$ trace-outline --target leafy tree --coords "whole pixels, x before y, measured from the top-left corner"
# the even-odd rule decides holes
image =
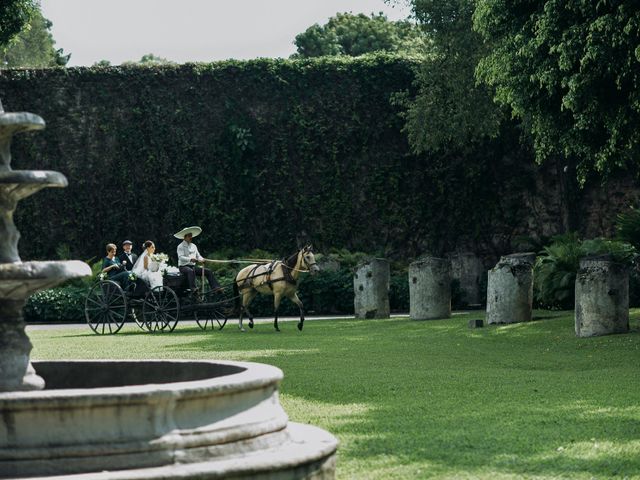
[[[396,99],[407,107],[406,128],[411,145],[415,152],[434,151],[446,147],[466,149],[478,141],[497,135],[503,116],[493,101],[491,92],[483,85],[477,84],[474,74],[479,59],[487,53],[488,47],[472,29],[473,0],[411,0],[411,5],[416,19],[431,40],[430,52],[418,70],[416,82],[419,91],[414,97],[400,96]]]
[[[29,21],[34,13],[37,9],[37,5],[35,0],[3,0],[0,4],[0,47],[4,47],[8,45],[11,40],[18,34]]]
[[[381,13],[368,16],[364,14],[339,13],[322,26],[315,24],[302,33],[297,35],[294,42],[297,48],[297,53],[291,56],[295,58],[305,58],[332,55],[342,55],[357,56],[368,53],[380,51],[396,52],[414,52],[419,50],[424,42],[423,36],[419,28],[414,24],[408,21],[389,21],[385,15]]]
[[[31,18],[26,26],[3,50],[4,65],[9,68],[16,67],[27,67],[36,68],[58,66],[65,66],[70,58],[70,54],[65,55],[63,49],[58,49],[54,48],[55,42],[50,31],[52,24],[49,20],[43,17],[39,9],[37,7],[33,12]]]
[[[98,61],[93,64],[94,67],[107,67],[111,66],[111,62],[109,60],[103,59],[99,61]]]
[[[595,2],[583,0],[570,1],[548,0],[544,1],[506,2],[499,0],[478,0],[474,16],[474,27],[492,47],[479,64],[478,75],[483,82],[494,87],[496,100],[510,108],[514,115],[520,118],[532,134],[537,159],[541,162],[555,154],[576,160],[579,180],[584,181],[591,170],[606,175],[617,167],[637,164],[640,147],[640,91],[637,87],[640,83],[640,3],[616,0]]]
[[[122,65],[141,65],[146,66],[165,65],[174,64],[175,62],[162,57],[157,56],[152,53],[150,53],[142,56],[138,62],[130,61],[123,62]],[[106,60],[107,64],[100,64],[103,66],[107,66],[111,64]],[[104,60],[101,62],[105,62]]]

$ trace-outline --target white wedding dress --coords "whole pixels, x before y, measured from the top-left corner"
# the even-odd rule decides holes
[[[132,270],[139,278],[141,278],[152,288],[163,285],[163,277],[162,272],[159,271],[159,263],[153,260],[149,257],[147,268],[144,267],[144,258],[148,257],[146,249],[138,258]]]

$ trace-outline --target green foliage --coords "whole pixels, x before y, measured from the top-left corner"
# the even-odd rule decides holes
[[[595,171],[607,176],[614,168],[637,165],[640,137],[637,126],[640,121],[640,99],[637,86],[640,81],[640,71],[637,67],[640,56],[640,7],[636,2],[578,1],[506,2],[499,0],[479,0],[474,15],[474,27],[492,47],[478,66],[478,75],[483,82],[494,87],[496,100],[511,109],[513,115],[521,119],[533,137],[536,156],[540,162],[554,156],[561,156],[577,164],[577,175],[583,183],[589,172]]]
[[[32,17],[39,9],[36,0],[3,0],[0,4],[0,48],[6,47],[10,42],[28,23]]]
[[[472,149],[474,145],[498,134],[503,115],[492,100],[490,91],[483,85],[477,84],[474,74],[478,61],[487,52],[487,47],[472,29],[472,17],[475,2],[471,0],[411,0],[416,19],[432,40],[430,54],[417,70],[416,83],[418,90],[417,95],[403,95],[395,97],[398,103],[407,107],[406,128],[411,146],[417,152],[457,149],[464,151]]]
[[[392,274],[390,278],[389,303],[392,312],[400,312],[405,313],[409,311],[409,305],[410,301],[409,292],[408,276],[406,270],[402,273]],[[352,305],[353,303],[353,291],[352,293]]]
[[[281,332],[275,332],[271,324],[257,324],[254,330],[241,333],[231,321],[223,331],[213,333],[180,324],[172,334],[150,335],[129,324],[116,336],[95,336],[88,328],[36,330],[30,332],[33,360],[108,359],[175,359],[255,361],[276,366],[285,373],[278,396],[291,422],[316,425],[334,434],[340,442],[336,474],[337,479],[466,479],[485,480],[530,479],[636,479],[640,466],[638,382],[639,311],[631,311],[631,334],[576,339],[573,315],[536,311],[533,316],[541,321],[476,329],[467,328],[468,320],[484,317],[483,311],[436,321],[417,322],[406,319],[308,321],[300,333],[293,322],[281,324]]]
[[[640,210],[633,207],[628,210],[617,215],[616,224],[616,234],[618,239],[624,242],[626,242],[632,245],[640,252]]]
[[[56,49],[54,40],[50,31],[52,26],[52,22],[42,16],[38,7],[33,12],[28,23],[18,35],[14,38],[12,42],[3,49],[3,55],[4,67],[9,68],[21,67],[34,68],[65,66],[70,58],[70,54],[65,55],[62,49]]]
[[[122,66],[130,66],[134,65],[145,66],[149,66],[168,65],[175,64],[175,62],[162,57],[157,56],[152,53],[150,53],[142,56],[140,60],[136,62],[134,61],[127,61],[122,63]],[[111,62],[104,60],[96,63],[95,66],[109,66]]]
[[[534,296],[537,304],[551,308],[572,309],[575,302],[575,279],[579,266],[579,262],[584,253],[581,247],[581,243],[576,234],[574,233],[555,237],[552,244],[544,248],[542,252],[537,258],[534,273]]]
[[[50,289],[35,293],[28,300],[24,310],[24,317],[26,322],[81,322],[85,320],[84,313],[84,303],[88,289],[83,286],[66,286],[64,287]]]
[[[245,252],[259,247],[283,257],[293,252],[304,233],[320,252],[337,248],[370,252],[389,258],[413,258],[427,250],[436,254],[450,251],[460,238],[489,242],[497,228],[512,229],[522,217],[519,196],[530,188],[532,173],[524,159],[531,157],[518,146],[519,131],[507,131],[499,140],[478,144],[472,152],[448,150],[433,154],[411,154],[402,128],[401,109],[389,103],[390,96],[398,90],[412,89],[414,60],[382,54],[372,56],[285,60],[232,61],[207,64],[31,70],[7,70],[0,78],[0,95],[8,111],[34,111],[48,121],[45,131],[15,137],[12,148],[15,168],[35,168],[62,171],[70,182],[66,190],[48,189],[21,202],[14,219],[24,235],[20,248],[23,259],[52,258],[56,244],[69,244],[72,258],[103,258],[105,243],[132,239],[137,249],[144,240],[153,239],[159,250],[173,255],[178,242],[172,234],[183,226],[199,224],[205,231],[196,241],[201,253],[229,247]],[[518,162],[505,162],[506,157],[518,158]]]
[[[322,26],[316,24],[310,27],[304,32],[296,36],[294,43],[298,51],[291,58],[307,58],[324,56],[339,55],[357,56],[374,52],[395,52],[423,54],[426,46],[425,40],[419,28],[414,24],[408,21],[389,21],[385,15],[381,13],[369,16],[361,13],[356,15],[349,13],[338,13]]]
[[[575,280],[579,267],[580,259],[588,256],[605,255],[611,256],[613,260],[630,266],[635,260],[637,253],[634,247],[624,242],[602,239],[593,239],[581,241],[575,232],[554,237],[551,244],[543,249],[536,261],[534,273],[534,294],[536,303],[547,308],[573,309],[575,302]]]

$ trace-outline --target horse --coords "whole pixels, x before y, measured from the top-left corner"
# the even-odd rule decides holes
[[[276,331],[280,331],[278,324],[278,308],[283,297],[287,297],[300,308],[300,319],[296,327],[302,332],[304,321],[304,314],[303,305],[297,294],[297,281],[300,273],[308,272],[314,275],[319,271],[312,249],[311,245],[307,245],[286,259],[274,261],[268,264],[252,264],[242,269],[237,275],[233,284],[234,296],[242,301],[236,301],[240,311],[238,328],[243,332],[243,313],[247,314],[249,318],[249,327],[253,328],[254,323],[253,318],[248,306],[258,293],[274,296],[274,326]]]

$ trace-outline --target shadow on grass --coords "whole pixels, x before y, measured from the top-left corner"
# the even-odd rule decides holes
[[[429,463],[433,475],[455,476],[463,473],[491,478],[494,474],[595,477],[625,475],[640,471],[640,409],[634,389],[639,343],[637,333],[580,340],[573,335],[573,317],[553,317],[553,321],[493,327],[481,331],[466,329],[466,317],[425,323],[407,320],[355,321],[333,323],[317,322],[301,335],[289,331],[278,334],[258,330],[243,337],[241,345],[217,342],[218,352],[261,349],[261,356],[247,359],[276,365],[285,371],[282,393],[285,406],[288,398],[309,405],[292,420],[314,423],[335,433],[343,442],[344,473],[354,473],[349,465],[367,463],[383,458],[391,462],[379,476],[413,476],[408,467]],[[180,350],[196,350],[211,347],[211,338],[204,338],[174,347]],[[350,404],[366,405],[365,412],[343,413],[340,419],[331,416],[332,409],[343,411]],[[298,350],[283,355],[289,347]],[[325,414],[318,405],[327,405]],[[299,348],[302,340],[308,348]]]

